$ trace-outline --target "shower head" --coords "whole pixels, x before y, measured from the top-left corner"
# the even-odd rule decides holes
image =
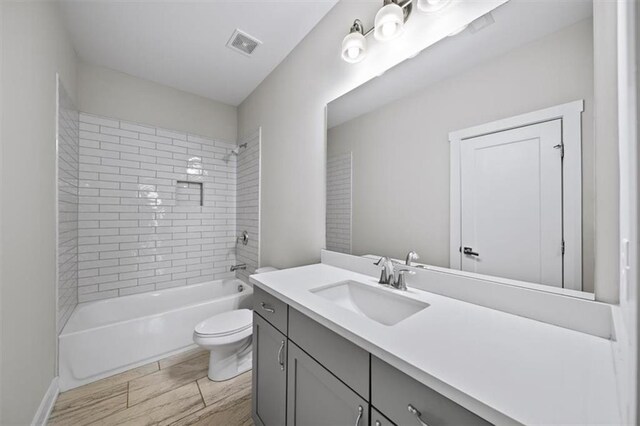
[[[224,160],[227,162],[231,159],[232,156],[237,156],[239,153],[241,148],[242,149],[243,149],[247,147],[247,143],[242,143],[244,144],[241,144],[232,150],[231,151],[230,153],[225,156]]]

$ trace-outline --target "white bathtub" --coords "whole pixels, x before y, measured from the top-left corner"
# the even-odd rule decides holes
[[[211,282],[153,292],[79,304],[70,317],[59,338],[59,370],[60,390],[64,391],[159,359],[193,346],[192,333],[197,323],[213,315],[230,310],[251,307],[252,288],[239,280],[221,280]]]

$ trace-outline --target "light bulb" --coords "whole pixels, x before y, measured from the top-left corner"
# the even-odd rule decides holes
[[[377,12],[374,25],[374,36],[377,40],[384,41],[390,40],[398,36],[402,33],[405,19],[403,8],[395,3],[388,3]]]
[[[427,4],[428,3],[433,6],[435,6],[439,4],[442,0],[427,0]]]
[[[396,24],[392,22],[387,22],[382,25],[382,29],[381,30],[384,37],[387,38],[392,37],[396,30]]]
[[[364,36],[361,32],[355,31],[349,34],[343,39],[342,48],[342,56],[343,60],[349,63],[356,63],[362,60],[366,55],[366,41]]]

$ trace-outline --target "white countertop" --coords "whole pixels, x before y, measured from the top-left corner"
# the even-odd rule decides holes
[[[620,424],[612,345],[610,340],[551,325],[412,288],[402,294],[427,302],[430,306],[393,326],[386,326],[338,306],[308,290],[347,280],[351,280],[380,287],[376,278],[323,264],[318,264],[251,276],[251,282],[366,350],[478,415],[496,424]],[[385,288],[389,293],[399,291]]]

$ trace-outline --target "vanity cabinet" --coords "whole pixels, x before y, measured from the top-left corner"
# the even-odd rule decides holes
[[[287,359],[288,341],[285,335],[280,332],[260,316],[254,313],[253,318],[253,390],[252,409],[255,424],[263,426],[284,426],[286,421],[286,399]]]
[[[365,350],[259,288],[254,287],[253,386],[253,419],[258,426],[352,425],[357,426],[438,425],[490,425],[486,421],[371,354]]]
[[[325,425],[329,426],[340,425],[368,426],[369,407],[368,403],[312,358],[293,343],[289,345],[288,362],[287,417],[287,426]]]

